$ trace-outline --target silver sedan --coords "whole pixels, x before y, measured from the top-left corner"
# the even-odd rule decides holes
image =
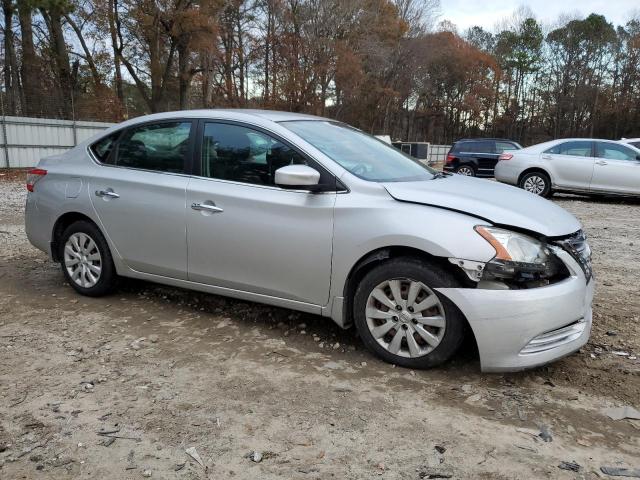
[[[81,295],[106,295],[123,276],[295,309],[327,317],[346,329],[354,324],[366,346],[383,359],[412,369],[436,366],[452,357],[468,333],[476,341],[483,370],[516,370],[546,363],[575,351],[587,342],[591,328],[593,287],[590,252],[578,220],[558,206],[515,188],[481,180],[436,172],[371,136],[342,123],[323,118],[280,112],[239,110],[204,110],[158,114],[122,122],[63,155],[42,159],[27,179],[26,229],[29,240],[61,265],[66,281]]]
[[[518,186],[537,195],[548,196],[555,191],[602,195],[640,195],[640,150],[630,143],[593,139],[561,139],[535,145],[521,150],[502,154],[495,169],[495,177],[498,181]]]

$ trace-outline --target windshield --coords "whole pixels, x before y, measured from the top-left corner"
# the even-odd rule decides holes
[[[351,173],[365,180],[379,182],[413,181],[433,179],[436,171],[420,163],[416,160],[406,155],[394,147],[383,142],[374,137],[340,123],[331,121],[302,120],[282,122],[281,124],[315,147]]]

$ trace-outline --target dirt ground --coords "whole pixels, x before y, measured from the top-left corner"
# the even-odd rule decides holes
[[[544,368],[513,374],[482,374],[471,346],[444,368],[414,372],[384,364],[365,351],[353,331],[342,331],[328,319],[141,282],[127,281],[110,297],[93,299],[77,296],[65,282],[59,268],[26,241],[23,224],[23,207],[26,191],[21,177],[0,171],[0,479],[49,478],[271,479],[398,479],[453,478],[459,479],[610,478],[600,467],[640,468],[640,421],[609,419],[601,410],[622,405],[640,406],[640,202],[559,197],[553,199],[581,218],[593,249],[597,287],[593,335],[588,345],[576,354]],[[196,452],[200,463],[185,451]]]

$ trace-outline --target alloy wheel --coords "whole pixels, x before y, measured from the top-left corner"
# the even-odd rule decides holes
[[[64,247],[64,264],[67,272],[72,281],[82,288],[90,288],[96,285],[100,279],[102,268],[102,258],[96,242],[88,235],[82,232],[76,232],[69,237]]]
[[[373,289],[367,300],[365,317],[370,333],[377,342],[390,353],[403,357],[412,358],[421,357],[427,355],[435,349],[441,342],[445,333],[446,321],[445,310],[440,300],[435,293],[423,283],[407,278],[397,278],[380,283]]]
[[[472,168],[467,166],[461,166],[457,171],[458,174],[466,176],[474,176],[474,172]]]
[[[524,181],[523,185],[523,189],[529,192],[537,195],[541,195],[544,191],[546,187],[545,179],[537,175],[531,175]]]

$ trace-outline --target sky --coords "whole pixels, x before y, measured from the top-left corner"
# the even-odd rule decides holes
[[[519,6],[527,6],[533,11],[536,18],[543,24],[553,23],[563,14],[571,14],[573,18],[575,13],[584,18],[591,13],[602,14],[615,25],[624,25],[634,14],[640,18],[640,1],[634,0],[526,0],[519,1],[499,0],[441,0],[441,20],[448,20],[454,23],[462,34],[470,26],[479,25],[489,30],[493,30],[496,24],[506,17],[510,17]]]

